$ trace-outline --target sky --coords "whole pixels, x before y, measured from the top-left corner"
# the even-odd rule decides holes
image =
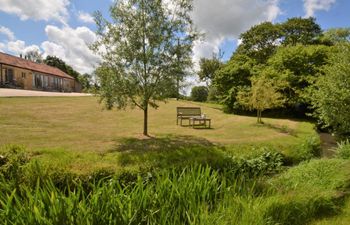
[[[92,15],[96,10],[101,11],[104,17],[108,17],[110,6],[114,0],[0,0],[0,51],[18,56],[32,50],[38,50],[45,56],[54,55],[62,59],[80,73],[91,73],[101,60],[94,53],[87,47],[97,39],[95,32],[96,28]],[[229,59],[239,43],[239,34],[247,30],[252,26],[265,21],[270,21],[275,23],[282,22],[291,17],[314,17],[323,30],[335,27],[349,27],[350,21],[350,0],[194,0],[194,10],[191,15],[197,28],[205,34],[204,38],[196,42],[193,49],[193,58],[196,63],[202,57],[210,57],[219,50],[224,53],[223,60]]]

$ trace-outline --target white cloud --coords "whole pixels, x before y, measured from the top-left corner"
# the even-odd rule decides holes
[[[15,36],[13,32],[8,28],[3,26],[0,26],[0,34],[3,34],[8,38],[6,39],[12,41],[15,40]]]
[[[17,55],[21,54],[25,47],[25,42],[21,40],[16,40],[18,41],[9,41],[7,44],[7,50]]]
[[[7,13],[16,15],[22,20],[28,20],[28,19],[49,21],[53,20],[61,22],[65,24],[68,16],[68,12],[67,8],[70,3],[69,0],[0,0],[0,10]]]
[[[45,31],[48,37],[48,41],[43,42],[41,46],[44,51],[44,55],[55,55],[63,60],[68,64],[81,73],[91,73],[96,65],[101,59],[91,51],[88,46],[96,41],[96,37],[95,33],[86,27],[78,27],[75,29],[68,27],[59,28],[55,26],[49,25],[45,27]]]
[[[18,56],[19,55],[21,54],[24,55],[28,52],[31,51],[39,51],[37,52],[41,53],[39,46],[35,45],[26,46],[26,44],[24,41],[20,40],[15,40],[17,41],[10,41],[6,43],[8,44],[3,44],[4,51],[5,50],[6,50],[11,53]]]
[[[323,10],[324,11],[328,11],[331,7],[334,3],[335,5],[336,0],[304,0],[304,4],[305,16],[306,17],[314,16],[314,13],[317,11]]]
[[[84,13],[86,12],[79,11],[77,17],[78,15],[78,19],[83,22],[86,23],[94,23],[94,18],[88,13]]]
[[[266,21],[273,21],[281,12],[279,6],[279,0],[215,0],[194,0],[194,9],[192,17],[195,24],[199,30],[205,33],[205,38],[203,41],[195,43],[194,52],[194,60],[197,61],[201,57],[210,57],[213,52],[218,52],[219,47],[224,40],[237,40],[240,34],[256,24]]]
[[[5,52],[6,46],[5,44],[0,42],[0,50],[1,52]]]

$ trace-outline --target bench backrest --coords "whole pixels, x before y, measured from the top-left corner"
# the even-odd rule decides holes
[[[201,114],[201,108],[199,107],[177,107],[177,115],[180,116],[178,115],[187,116],[200,116]]]

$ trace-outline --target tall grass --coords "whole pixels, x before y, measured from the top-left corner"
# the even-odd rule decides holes
[[[123,187],[117,179],[112,178],[92,184],[92,191],[86,192],[82,183],[77,184],[74,189],[59,190],[51,180],[38,181],[34,189],[24,185],[12,191],[8,190],[0,193],[0,219],[9,224],[200,224],[204,223],[210,213],[214,210],[221,200],[231,195],[253,195],[255,186],[253,181],[244,179],[236,179],[231,182],[209,167],[196,166],[178,171],[177,169],[165,170],[146,177],[138,176],[136,181],[132,184]],[[1,183],[7,183],[3,179]]]
[[[336,150],[337,152],[336,151],[336,156],[339,158],[346,159],[350,159],[350,142],[348,139],[346,140],[339,143],[338,142],[338,146]]]
[[[347,188],[349,161],[340,159],[326,160],[311,160],[288,170],[282,170],[281,165],[283,159],[280,154],[266,152],[253,158],[241,159],[227,157],[221,165],[191,165],[181,168],[177,167],[145,171],[137,174],[127,173],[120,175],[114,175],[101,171],[88,177],[78,177],[63,170],[53,171],[36,163],[29,163],[21,150],[8,152],[0,166],[0,221],[4,224],[146,224],[221,224],[263,225],[268,224],[306,224],[313,219],[337,213],[342,205],[342,196]],[[278,176],[275,172],[281,172]]]

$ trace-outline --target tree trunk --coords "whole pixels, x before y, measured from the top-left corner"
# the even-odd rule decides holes
[[[262,111],[261,110],[257,110],[257,123],[261,123],[260,124],[262,123],[261,114],[262,116]]]
[[[143,135],[148,136],[148,104],[144,106],[144,126]]]
[[[177,85],[176,83],[177,87],[176,86],[177,90],[176,99],[178,102],[180,95],[180,86],[179,88],[180,85],[179,84],[180,80],[179,82],[179,77],[177,77]]]

